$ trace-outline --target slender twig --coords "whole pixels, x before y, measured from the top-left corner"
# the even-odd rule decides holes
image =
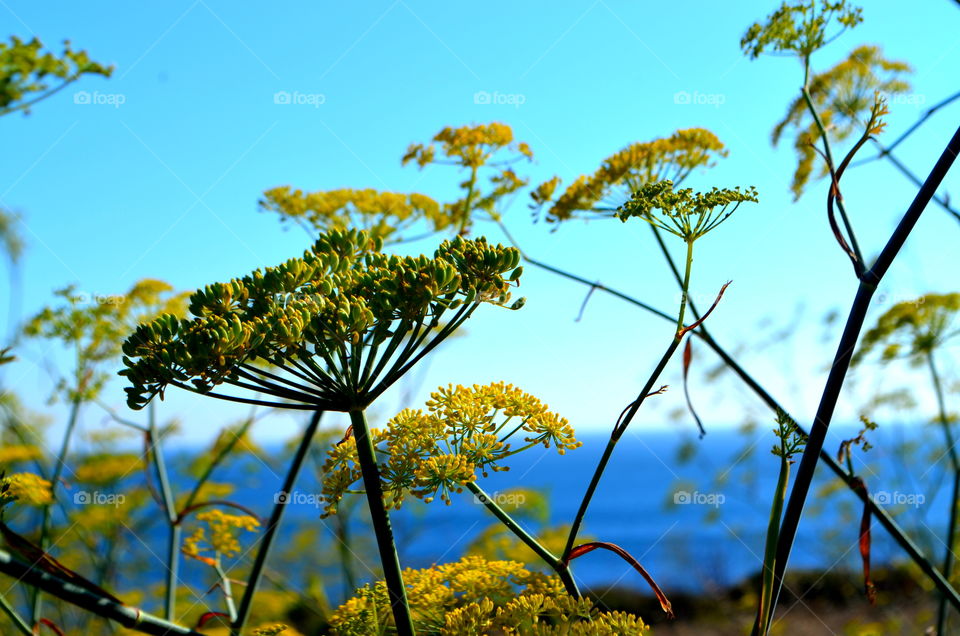
[[[27,636],[33,636],[33,632],[30,626],[7,599],[4,595],[0,594],[0,608],[10,619],[21,632]]]
[[[66,464],[67,456],[78,419],[82,401],[76,396],[72,401],[70,412],[60,447],[50,479],[51,502],[44,506],[42,513],[39,545],[41,550],[46,551],[50,542],[49,534],[52,517],[52,508],[57,499],[57,489]],[[42,609],[42,597],[40,588],[35,588],[31,607],[30,624],[36,624],[41,617]]]
[[[212,475],[214,471],[227,456],[232,452],[236,445],[243,437],[256,419],[252,413],[242,424],[237,432],[219,449],[217,453],[204,470],[183,503],[182,508],[185,509],[192,507],[200,493],[203,487]]]
[[[230,580],[226,573],[223,569],[219,553],[213,558],[213,567],[219,579],[219,585],[223,593],[225,603],[227,607],[229,620],[234,624],[237,619],[237,611],[232,592],[232,585]]]
[[[390,602],[398,636],[413,636],[414,631],[394,537],[384,500],[380,475],[370,434],[365,415],[362,410],[349,411],[357,450],[357,456],[361,469],[365,492],[369,507]]]
[[[482,489],[475,481],[465,483],[466,487],[476,498],[486,508],[552,569],[556,572],[568,593],[575,598],[580,598],[580,593],[568,567],[525,530]]]
[[[817,463],[861,329],[873,294],[951,166],[960,150],[960,128],[958,128],[873,265],[862,277],[848,316],[807,442],[785,512],[778,543],[772,612],[775,608],[783,583],[783,578]]]
[[[938,408],[938,418],[945,436],[945,443],[953,472],[953,487],[950,502],[950,511],[947,531],[945,541],[945,550],[942,568],[943,575],[949,580],[952,576],[954,561],[953,554],[958,516],[958,497],[960,497],[960,458],[958,454],[950,420],[947,413],[942,383],[937,369],[932,351],[928,351],[925,356],[936,396]],[[938,607],[936,634],[946,634],[947,608],[946,596],[941,595]]]
[[[615,447],[620,438],[630,423],[662,372],[669,360],[680,344],[680,339],[675,337],[671,341],[669,345],[635,401],[630,406],[624,415],[615,427],[600,459],[586,491],[583,497],[570,529],[562,558],[566,561],[574,546],[577,536],[590,503]]]
[[[282,491],[275,498],[274,507],[259,546],[236,617],[232,624],[231,632],[236,636],[242,632],[252,606],[253,598],[258,588],[264,567],[288,502],[289,495],[294,489],[302,466],[322,417],[323,411],[315,411],[312,416],[289,467],[282,486]]]
[[[893,165],[916,186],[922,185],[922,181],[904,164],[895,156],[892,153],[888,152],[883,155]],[[960,221],[960,212],[951,206],[949,202],[946,198],[940,197],[935,192],[931,199],[948,213],[953,216],[955,220]]]
[[[148,454],[154,465],[160,487],[160,491],[168,528],[167,555],[167,571],[164,610],[164,616],[166,620],[173,621],[175,617],[176,598],[179,575],[179,566],[182,529],[178,521],[178,515],[174,495],[170,483],[158,434],[155,409],[155,402],[151,402],[148,409]]]
[[[867,495],[865,491],[857,486],[827,451],[820,449],[820,459],[862,502],[909,557],[949,600],[956,608],[960,609],[960,594],[923,553],[921,549],[907,534],[886,510]],[[744,384],[774,413],[781,412],[789,416],[789,412],[713,338],[704,324],[691,333],[701,339]],[[597,289],[670,322],[674,322],[674,317],[621,291],[591,281],[533,258],[522,250],[504,226],[500,224],[505,236],[520,252],[525,262],[565,278]],[[656,228],[652,224],[648,224],[654,230],[654,234],[678,283],[682,285],[682,278]],[[687,303],[695,317],[700,317],[692,297]],[[806,437],[809,433],[792,418],[799,433]]]
[[[7,108],[0,109],[0,116],[6,115],[23,110],[27,110],[36,104],[50,97],[59,92],[77,80],[82,76],[83,72],[79,72],[66,78],[63,83],[42,93],[35,98]]]
[[[816,125],[823,143],[823,151],[827,165],[832,174],[835,169],[835,163],[833,159],[827,131],[813,102],[809,89],[809,56],[804,57],[805,74],[804,83],[802,89],[802,95]],[[849,240],[849,244],[852,249],[855,267],[857,262],[863,264],[863,257],[853,229],[845,210],[842,206],[838,206]]]
[[[0,549],[0,572],[62,600],[94,614],[115,621],[128,628],[144,633],[159,636],[167,636],[180,634],[190,636],[204,636],[199,632],[173,623],[102,596],[26,563],[17,560],[7,551]]]

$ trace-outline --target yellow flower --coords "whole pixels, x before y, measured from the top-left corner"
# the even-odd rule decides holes
[[[256,531],[261,524],[258,520],[248,515],[237,515],[226,513],[216,508],[199,513],[196,517],[197,521],[206,523],[211,535],[208,540],[205,530],[201,525],[197,527],[192,535],[185,539],[183,551],[189,556],[198,557],[205,551],[211,551],[227,557],[233,557],[241,551],[241,547],[237,537],[237,532],[241,530]]]
[[[39,447],[32,445],[5,445],[0,447],[0,465],[7,465],[30,461],[34,461],[42,457],[42,451]]]
[[[23,472],[11,474],[2,479],[2,493],[0,499],[5,502],[16,501],[24,505],[35,506],[44,506],[53,502],[51,483],[36,474]]]
[[[96,485],[104,485],[116,482],[132,475],[141,470],[144,464],[142,457],[134,454],[128,453],[124,454],[106,454],[90,457],[74,469],[73,476],[76,481]]]

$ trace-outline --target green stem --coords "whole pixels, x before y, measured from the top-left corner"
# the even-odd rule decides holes
[[[693,239],[687,239],[686,244],[687,246],[684,276],[681,285],[682,298],[678,314],[677,326],[678,340],[684,327],[684,321],[685,312],[688,302],[690,277],[693,258]]]
[[[471,171],[471,175],[468,186],[468,190],[464,205],[464,215],[460,225],[460,234],[464,233],[470,221],[470,207],[474,193],[478,170],[477,167],[472,167]]]
[[[528,533],[504,510],[474,481],[465,483],[468,490],[499,520],[552,569],[557,573],[569,594],[575,598],[580,598],[580,593],[569,569],[562,560],[556,557],[532,536]]]
[[[80,398],[74,398],[71,404],[71,409],[67,424],[50,480],[52,501],[43,507],[39,544],[42,551],[46,552],[51,542],[49,537],[52,513],[52,508],[57,499],[57,490],[64,468],[70,445],[79,417],[81,402]],[[39,588],[35,588],[31,607],[30,620],[31,624],[36,624],[41,616],[43,600]]]
[[[255,420],[252,414],[249,418],[245,420],[235,435],[225,444],[219,450],[216,456],[211,460],[187,497],[182,507],[185,510],[192,507],[200,493],[203,486],[209,479],[214,471],[224,459],[228,456],[243,437]]]
[[[144,633],[159,636],[168,636],[180,634],[188,636],[205,636],[199,632],[151,615],[137,608],[128,606],[78,586],[71,582],[16,559],[8,551],[0,550],[0,572],[25,584],[33,586],[51,595],[86,611],[119,623],[125,627]]]
[[[951,579],[954,562],[953,553],[958,517],[958,497],[960,497],[960,461],[958,457],[951,425],[947,414],[944,393],[940,377],[934,359],[932,351],[928,351],[925,357],[931,376],[938,404],[938,418],[945,436],[945,440],[953,471],[953,488],[950,501],[950,509],[947,533],[945,542],[946,546],[941,572],[947,580]],[[946,595],[941,594],[938,606],[936,634],[946,634],[946,624],[948,616],[948,608]]]
[[[414,631],[398,556],[389,517],[384,502],[382,487],[374,449],[364,411],[360,410],[349,411],[366,495],[370,511],[391,606],[398,636],[413,636]]]
[[[220,581],[221,588],[223,592],[225,603],[228,611],[228,615],[231,622],[236,622],[237,618],[237,611],[233,597],[232,590],[232,586],[230,580],[224,571],[221,564],[221,558],[219,553],[217,553],[214,562],[214,568]]]
[[[4,595],[0,594],[0,608],[11,620],[20,631],[27,636],[33,636],[33,631],[23,618],[19,614],[6,598]]]
[[[641,391],[637,398],[632,404],[621,422],[615,427],[587,488],[573,522],[563,554],[564,559],[568,558],[572,550],[587,510],[608,462],[618,441],[637,412],[670,359],[679,346],[681,337],[674,337]]]
[[[155,403],[151,402],[148,408],[148,418],[149,454],[155,468],[168,524],[167,561],[167,570],[164,612],[166,620],[173,621],[175,616],[176,596],[177,591],[181,540],[182,530],[178,523],[178,514],[176,508],[175,500],[169,479],[156,423]]]
[[[790,463],[785,456],[781,456],[780,470],[772,504],[766,539],[764,556],[761,595],[757,620],[752,633],[756,636],[766,636],[772,621],[772,603],[775,563],[780,523],[787,491],[790,469]],[[782,439],[781,450],[785,455],[786,450]]]
[[[257,552],[237,614],[231,625],[231,635],[237,636],[241,634],[252,607],[253,599],[259,585],[268,556],[287,505],[288,498],[294,489],[303,463],[320,422],[323,411],[315,411],[306,429],[285,477],[281,492],[284,496],[276,496],[272,512]]]
[[[781,525],[776,564],[773,602],[775,607],[783,582],[783,578],[818,460],[843,384],[873,293],[905,243],[926,207],[960,152],[960,127],[950,139],[927,178],[869,270],[864,273],[849,312],[820,401],[797,472]]]
[[[960,595],[943,576],[921,549],[894,520],[887,511],[866,494],[831,456],[827,451],[820,449],[819,458],[861,501],[908,556],[950,601],[954,606],[960,609]],[[775,413],[782,412],[789,415],[788,411],[713,338],[704,324],[690,333],[701,339],[748,388]],[[674,317],[623,292],[589,280],[537,260],[525,253],[502,223],[498,223],[509,242],[519,250],[525,262],[565,278],[607,293],[669,322],[674,322]],[[682,279],[655,227],[651,226],[679,285]],[[695,318],[701,318],[691,299],[689,306]],[[797,431],[805,437],[809,436],[806,430],[797,425]]]
[[[832,173],[835,166],[827,132],[818,112],[813,104],[812,97],[809,91],[809,56],[805,60],[805,73],[804,84],[802,88],[802,95],[809,111],[811,114],[817,127],[823,142],[825,156],[829,167]],[[839,211],[849,239],[851,247],[858,262],[862,264],[864,263],[860,248],[851,224],[845,210],[842,206],[838,206]]]

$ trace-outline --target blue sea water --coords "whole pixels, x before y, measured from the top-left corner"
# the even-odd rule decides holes
[[[702,441],[689,433],[629,431],[619,443],[590,507],[581,535],[617,544],[637,558],[664,589],[701,592],[736,583],[759,570],[779,460],[769,452],[775,436],[765,429],[746,434],[730,430],[710,432]],[[905,427],[872,434],[874,449],[855,452],[854,467],[878,502],[889,504],[898,521],[927,553],[939,560],[947,518],[946,469],[934,430],[924,427]],[[540,489],[549,496],[549,525],[570,523],[608,436],[595,434],[582,437],[584,446],[561,456],[552,449],[535,448],[510,458],[508,472],[492,473],[478,482],[490,495],[504,497],[516,487]],[[831,472],[821,464],[794,548],[791,568],[848,570],[854,578],[860,566],[858,543],[862,503],[843,487],[837,487]],[[406,505],[391,514],[403,566],[418,567],[456,560],[479,534],[497,520],[466,491],[452,497],[454,502]],[[266,517],[282,479],[281,467],[248,460],[245,465],[224,470],[214,479],[238,484],[236,499]],[[333,525],[313,503],[319,490],[313,475],[305,474],[287,505],[281,549],[295,526],[316,526],[325,537],[315,549],[330,550],[335,544]],[[582,585],[645,588],[642,578],[612,552],[594,551],[573,562],[574,575]],[[874,520],[872,557],[875,565],[903,560],[903,553]],[[361,562],[373,564],[379,562],[370,542],[353,545]],[[855,428],[836,426],[825,448],[835,449],[841,439],[855,435]],[[330,581],[340,575],[333,562],[321,573]],[[523,522],[535,535],[544,525],[528,520]],[[358,574],[367,581],[372,574],[360,564]],[[917,442],[913,452],[905,457],[904,444]],[[361,524],[353,523],[353,533],[365,532]]]

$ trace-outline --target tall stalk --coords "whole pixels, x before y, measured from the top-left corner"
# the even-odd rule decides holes
[[[554,555],[523,528],[484,491],[474,480],[465,484],[466,488],[513,533],[551,568],[559,577],[568,593],[575,598],[580,598],[580,593],[569,569],[564,563],[562,559]]]
[[[78,421],[82,400],[76,395],[71,402],[70,412],[61,444],[50,479],[51,487],[51,502],[44,506],[42,512],[39,545],[44,552],[48,549],[50,542],[49,534],[53,507],[57,501],[57,489],[62,476],[73,435]],[[30,624],[36,624],[41,617],[43,601],[40,588],[34,588],[30,616]]]
[[[871,512],[885,530],[956,609],[960,610],[960,594],[949,582],[886,510],[867,495],[865,491],[857,485],[827,451],[821,449],[819,456],[820,462],[826,465]],[[498,225],[512,245],[520,250],[524,262],[567,279],[606,293],[652,314],[666,321],[672,322],[674,317],[623,292],[556,267],[534,258],[522,250],[505,225],[498,219]],[[789,412],[734,358],[713,338],[705,324],[701,325],[691,332],[712,350],[735,375],[765,404],[775,413],[781,412],[790,417]],[[668,263],[680,285],[682,278],[656,227],[651,226]],[[692,300],[688,302],[692,315],[699,320],[701,316]],[[809,433],[794,420],[798,433],[806,437]]]
[[[147,634],[158,636],[184,635],[189,636],[204,636],[200,632],[178,625],[101,595],[17,559],[5,550],[0,550],[0,572],[27,585],[33,586],[51,595],[86,611],[119,623],[125,627]]]
[[[398,636],[411,636],[415,633],[410,613],[397,550],[389,517],[384,500],[381,482],[374,449],[364,411],[360,410],[353,410],[349,412],[357,449],[357,454],[376,539],[396,628]]]
[[[685,270],[682,286],[682,299],[678,313],[676,333],[636,399],[630,405],[623,416],[614,426],[608,443],[603,452],[575,516],[568,536],[563,555],[565,561],[570,555],[589,505],[617,443],[636,414],[646,397],[651,394],[654,385],[669,361],[678,348],[685,332],[683,320],[686,309],[693,255],[693,240],[687,240]]]
[[[179,564],[182,533],[173,492],[170,484],[156,422],[155,403],[150,403],[148,411],[148,425],[147,434],[149,441],[149,460],[153,462],[160,488],[160,492],[168,526],[167,555],[167,571],[164,608],[164,617],[169,621],[175,620],[176,597],[179,577]]]
[[[953,472],[953,479],[948,526],[945,540],[946,544],[942,568],[943,576],[949,580],[952,576],[954,561],[953,554],[958,516],[958,507],[960,495],[960,463],[951,424],[947,414],[943,389],[940,377],[934,360],[933,351],[928,349],[925,356],[930,373],[938,405],[938,420],[944,432],[945,441]],[[936,634],[946,634],[947,612],[947,599],[942,594],[938,606]]]
[[[265,565],[291,494],[295,488],[298,477],[324,412],[316,409],[313,414],[288,469],[281,491],[275,499],[273,510],[262,538],[239,606],[231,626],[231,633],[236,636],[241,634],[252,607],[252,602],[260,583]]]
[[[859,335],[862,329],[869,303],[879,284],[911,232],[960,151],[960,128],[958,128],[944,150],[872,267],[863,274],[843,331],[797,473],[797,477],[789,498],[779,538],[775,573],[773,605],[770,611],[774,611],[783,583],[783,574],[786,568],[818,460]]]

